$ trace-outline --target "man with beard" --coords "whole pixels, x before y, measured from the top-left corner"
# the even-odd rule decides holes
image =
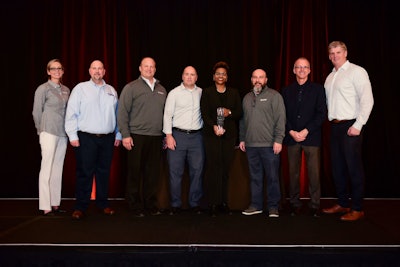
[[[252,73],[251,82],[253,86],[252,91],[246,94],[242,102],[243,110],[243,117],[240,122],[239,136],[240,140],[239,146],[242,151],[246,152],[249,166],[250,180],[251,202],[248,208],[241,213],[245,215],[253,215],[263,213],[263,206],[264,176],[267,176],[267,197],[268,201],[267,205],[269,217],[279,217],[279,201],[281,197],[279,181],[280,154],[285,133],[285,125],[286,115],[283,98],[279,92],[267,86],[267,76],[265,71],[261,69],[257,69]]]

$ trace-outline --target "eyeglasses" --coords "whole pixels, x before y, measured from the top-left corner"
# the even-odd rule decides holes
[[[295,69],[308,69],[311,67],[307,66],[294,66]]]
[[[60,71],[64,69],[61,67],[53,67],[48,69],[51,71],[58,71],[56,70]]]
[[[215,76],[223,76],[223,77],[227,76],[227,73],[221,73],[217,72],[216,71]]]

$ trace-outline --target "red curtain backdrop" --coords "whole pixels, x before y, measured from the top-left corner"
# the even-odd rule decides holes
[[[139,76],[138,66],[142,57],[149,56],[155,58],[157,65],[156,77],[169,90],[180,83],[182,69],[189,64],[195,66],[199,75],[198,85],[205,88],[212,83],[211,68],[216,61],[225,60],[231,65],[229,83],[240,90],[242,96],[250,90],[250,73],[257,68],[264,68],[268,76],[268,86],[279,90],[295,80],[291,69],[296,58],[305,55],[311,62],[311,80],[322,84],[332,67],[327,56],[327,44],[333,40],[341,40],[348,44],[350,61],[365,67],[370,75],[375,98],[375,107],[365,131],[364,154],[367,174],[366,187],[367,196],[386,197],[399,196],[399,147],[396,135],[399,131],[399,119],[394,115],[396,106],[394,95],[398,95],[398,88],[394,87],[399,55],[397,44],[399,34],[394,6],[390,1],[300,0],[219,0],[186,1],[136,0],[104,0],[26,1],[20,0],[1,4],[0,20],[2,39],[0,48],[2,80],[4,84],[2,105],[4,139],[7,144],[3,150],[6,157],[1,175],[7,181],[0,190],[0,197],[37,197],[37,178],[40,165],[40,149],[31,114],[35,88],[47,79],[45,69],[47,62],[53,58],[60,58],[65,67],[64,84],[71,89],[78,83],[89,79],[88,68],[92,60],[99,59],[105,63],[106,71],[105,80],[120,92],[125,84]],[[112,169],[110,197],[124,197],[125,154],[122,148],[116,148]],[[322,177],[323,196],[335,196],[331,179],[329,157],[329,123],[324,123]],[[75,161],[73,150],[69,146],[65,163],[63,197],[74,197]],[[287,187],[287,158],[282,154],[282,180]],[[307,187],[302,187],[302,195],[307,196]],[[306,184],[306,172],[302,176]]]

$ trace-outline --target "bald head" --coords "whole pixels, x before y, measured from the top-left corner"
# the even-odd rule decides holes
[[[104,64],[99,60],[94,60],[91,64],[89,69],[89,73],[94,83],[98,84],[102,84],[103,82],[103,78],[105,74],[106,70],[105,71]]]
[[[184,70],[182,76],[183,86],[184,84],[185,88],[192,89],[194,88],[198,77],[197,76],[197,72],[195,68],[191,66],[187,66]]]
[[[251,84],[252,82],[254,92],[257,94],[266,86],[267,82],[267,75],[265,71],[261,69],[257,69],[253,71],[251,79]]]
[[[139,69],[141,76],[151,81],[152,83],[156,70],[156,64],[154,59],[150,57],[146,57],[144,58],[143,58],[139,67]]]

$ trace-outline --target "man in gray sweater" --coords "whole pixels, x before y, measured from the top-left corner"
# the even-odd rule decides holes
[[[284,103],[281,94],[273,89],[267,87],[267,76],[265,71],[261,69],[256,69],[252,74],[251,81],[254,89],[245,96],[242,103],[244,112],[243,117],[240,122],[240,130],[239,134],[240,142],[239,146],[242,151],[246,152],[249,166],[251,197],[251,202],[248,208],[241,213],[245,215],[251,215],[263,213],[263,206],[264,176],[267,176],[267,193],[268,205],[267,203],[269,217],[279,217],[279,201],[281,197],[279,180],[280,154],[285,133],[285,123],[286,119]]]
[[[164,106],[167,95],[166,89],[154,77],[156,70],[156,62],[151,58],[147,57],[142,59],[141,63],[139,67],[140,74],[139,78],[127,84],[123,89],[120,96],[117,119],[119,129],[122,135],[122,144],[128,151],[128,164],[126,194],[126,199],[135,216],[142,217],[146,214],[156,215],[160,213],[158,209],[157,196],[156,196],[160,174],[160,165],[163,135],[162,131]]]

